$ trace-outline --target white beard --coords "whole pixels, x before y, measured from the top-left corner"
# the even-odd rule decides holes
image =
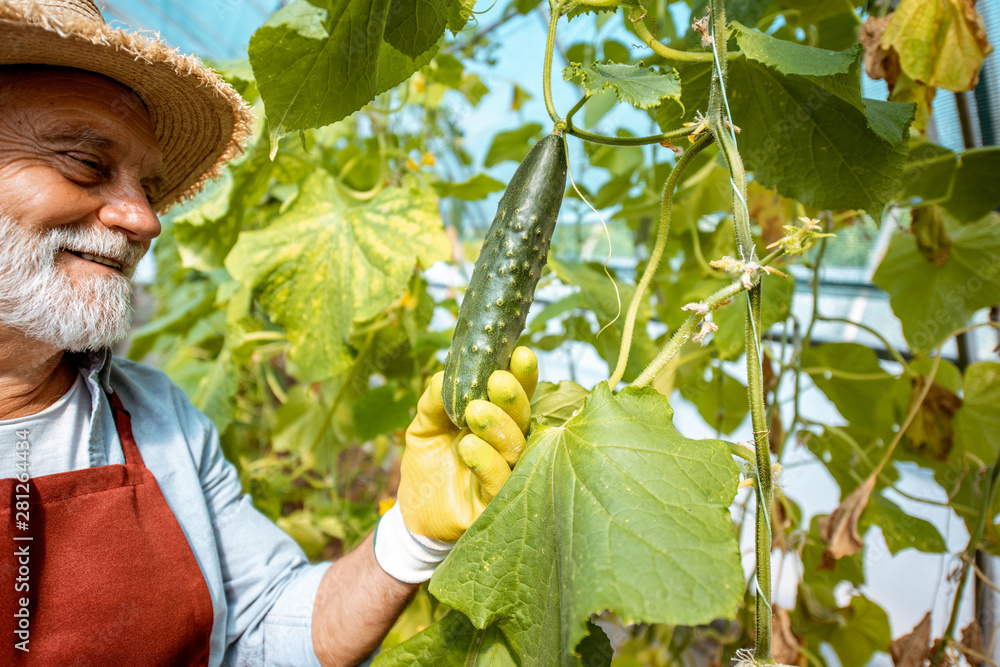
[[[26,229],[9,216],[0,214],[0,323],[29,337],[67,352],[80,352],[103,349],[125,338],[130,333],[132,317],[132,277],[136,265],[145,251],[141,244],[129,240],[124,234],[104,228],[65,226],[39,232]],[[56,254],[65,248],[116,259],[125,266],[123,273],[95,275],[74,279],[56,265]]]

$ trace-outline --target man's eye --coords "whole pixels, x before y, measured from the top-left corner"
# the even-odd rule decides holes
[[[81,157],[74,156],[74,159],[78,162],[96,171],[99,171],[100,165],[98,162]]]
[[[65,155],[77,163],[84,166],[97,173],[103,173],[104,169],[102,163],[97,159],[90,155],[77,153],[65,153]]]

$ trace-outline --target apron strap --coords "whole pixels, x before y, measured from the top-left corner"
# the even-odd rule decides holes
[[[137,465],[145,468],[144,463],[133,435],[130,415],[123,405],[117,392],[111,392],[109,396],[113,412],[114,419],[118,435],[122,446],[126,464]]]

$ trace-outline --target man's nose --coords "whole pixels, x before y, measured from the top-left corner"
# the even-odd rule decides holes
[[[158,236],[161,230],[161,225],[144,189],[138,182],[121,184],[111,192],[99,211],[99,220],[107,228],[122,232],[132,241],[147,242]]]

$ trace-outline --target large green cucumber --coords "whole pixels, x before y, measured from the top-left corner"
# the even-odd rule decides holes
[[[554,132],[537,142],[520,164],[500,200],[495,218],[487,234],[459,312],[454,335],[446,362],[442,394],[446,412],[456,425],[465,426],[465,407],[471,400],[486,398],[488,377],[497,369],[505,370],[523,329],[536,286],[547,259],[547,253],[564,193],[567,171],[567,159],[562,137]]]

